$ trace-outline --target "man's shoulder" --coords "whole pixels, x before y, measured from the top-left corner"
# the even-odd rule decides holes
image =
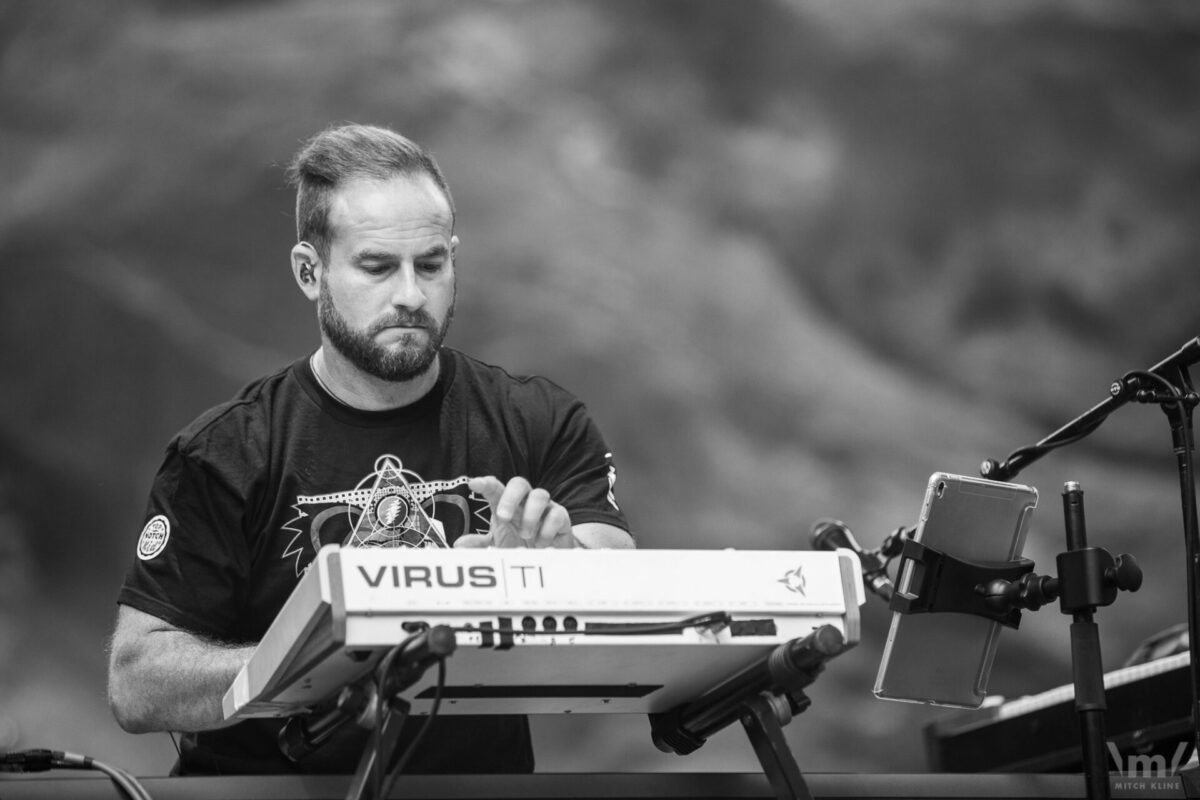
[[[546,376],[535,374],[515,374],[504,367],[492,364],[452,348],[443,348],[454,361],[454,383],[467,391],[481,392],[492,398],[510,400],[521,404],[538,401],[554,404],[578,402],[574,394]]]
[[[271,420],[280,401],[299,389],[291,375],[298,362],[294,362],[244,385],[233,397],[204,411],[178,432],[173,440],[173,445],[182,451],[198,452],[211,447],[255,447],[270,434]]]

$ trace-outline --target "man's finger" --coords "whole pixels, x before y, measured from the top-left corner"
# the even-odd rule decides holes
[[[543,519],[552,504],[549,493],[545,490],[539,488],[531,490],[525,500],[524,507],[519,526],[519,532],[522,539],[534,545],[540,537]]]
[[[525,478],[518,476],[509,480],[494,507],[494,514],[502,523],[511,523],[518,519],[517,515],[520,508],[525,501],[532,488],[531,484]]]
[[[571,524],[569,512],[560,504],[552,503],[543,520],[535,547],[575,547],[576,541],[571,533]]]
[[[493,543],[493,537],[489,534],[463,534],[452,544],[456,548],[484,548],[491,547]]]
[[[493,476],[472,477],[468,481],[468,488],[473,492],[482,496],[494,512],[504,490],[504,484]]]

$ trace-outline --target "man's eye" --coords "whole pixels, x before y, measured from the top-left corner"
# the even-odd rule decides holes
[[[428,273],[437,273],[443,266],[445,262],[439,261],[434,262],[422,262],[418,263],[418,269]]]

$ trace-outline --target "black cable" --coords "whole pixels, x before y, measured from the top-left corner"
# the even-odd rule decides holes
[[[176,738],[176,733],[173,731],[167,731],[168,735],[178,757],[182,762],[182,755],[180,746]]]
[[[1195,605],[1197,548],[1200,544],[1196,540],[1197,535],[1196,526],[1197,517],[1194,470],[1192,448],[1194,431],[1190,414],[1184,402],[1181,398],[1177,405],[1180,418],[1184,447],[1182,461],[1185,515],[1185,551],[1188,562],[1190,588],[1193,604]],[[1191,668],[1193,683],[1193,726],[1200,726],[1200,699],[1196,687],[1198,669],[1195,663],[1198,652],[1193,642],[1189,649],[1192,661]],[[1189,623],[1189,637],[1197,636],[1199,632],[1195,630],[1195,615],[1200,612],[1193,608]],[[1190,741],[1193,753],[1200,753],[1200,730]]]
[[[1194,430],[1188,405],[1197,403],[1194,391],[1185,395],[1171,382],[1154,373],[1129,373],[1140,378],[1150,378],[1166,389],[1170,397],[1165,399],[1150,398],[1150,402],[1158,402],[1161,406],[1171,402],[1177,409],[1182,445],[1182,452],[1180,460],[1181,484],[1185,522],[1185,547],[1189,600],[1188,630],[1192,662],[1190,667],[1192,679],[1192,720],[1194,726],[1200,726],[1200,690],[1198,686],[1198,678],[1196,638],[1200,638],[1200,632],[1196,631],[1199,609],[1195,608],[1197,587],[1196,564],[1198,543],[1196,537],[1197,516],[1194,468],[1192,453]],[[1194,733],[1190,742],[1193,752],[1200,752],[1200,727]]]
[[[1127,373],[1120,379],[1120,384],[1124,386],[1135,396],[1131,399],[1140,402],[1174,403],[1179,409],[1181,414],[1186,413],[1186,399],[1172,383],[1156,373],[1143,370],[1135,370]],[[1026,458],[1033,461],[1054,450],[1079,441],[1096,431],[1118,407],[1113,407],[1111,411],[1068,435],[1061,438],[1019,448],[1011,452],[999,466],[1006,469],[1016,458]],[[1131,385],[1131,378],[1141,381],[1148,380],[1158,383],[1172,397],[1168,398],[1151,397],[1146,399],[1137,396],[1136,383]]]
[[[38,772],[56,768],[69,769],[94,769],[107,775],[127,800],[152,800],[149,794],[135,777],[128,772],[83,755],[45,749],[36,749],[0,755],[0,772]]]
[[[1019,457],[1027,457],[1031,461],[1036,460],[1047,453],[1059,448],[1069,445],[1084,439],[1100,427],[1108,416],[1104,416],[1067,437],[1038,444],[1021,447],[1013,451],[1004,459],[1001,466],[1006,467]]]
[[[14,752],[0,753],[0,772],[24,773],[45,771],[54,767],[56,759],[61,755],[61,751],[53,751],[41,748]]]
[[[376,798],[383,798],[414,753],[431,726],[439,710],[445,683],[445,658],[438,658],[439,673],[433,704],[427,719],[392,769],[388,771],[385,761],[391,755],[382,751],[384,718],[387,705],[386,681],[396,658],[412,640],[426,632],[427,625],[387,651],[376,669],[372,747],[374,751],[370,778]],[[689,628],[698,627],[729,626],[733,620],[728,612],[719,611],[695,616],[675,622],[645,625],[637,625],[569,631],[536,631],[543,635],[585,635],[622,636],[655,635],[666,633],[679,633]],[[450,627],[454,633],[480,633],[482,629],[474,627]],[[528,635],[534,631],[513,631],[513,635]]]
[[[1128,373],[1121,379],[1126,382],[1131,378],[1148,379],[1158,383],[1170,397],[1166,398],[1152,398],[1149,402],[1156,402],[1161,405],[1170,404],[1174,405],[1177,411],[1184,444],[1182,456],[1184,477],[1183,482],[1190,487],[1194,487],[1194,479],[1192,447],[1194,433],[1191,416],[1188,412],[1189,397],[1184,394],[1172,383],[1156,373],[1141,370]],[[1196,519],[1195,494],[1194,489],[1190,492],[1184,491],[1184,501],[1186,520]]]
[[[382,800],[383,796],[381,790],[386,767],[381,765],[381,760],[388,755],[381,750],[385,712],[388,705],[385,695],[385,686],[396,658],[412,640],[422,635],[423,631],[418,631],[391,648],[381,661],[376,670],[374,705],[374,735],[371,740],[375,749],[371,772],[371,778],[374,789],[374,797],[378,800]]]
[[[64,766],[73,761],[85,764],[82,768],[97,770],[105,774],[126,793],[130,800],[151,800],[150,796],[137,779],[125,771],[111,766],[97,760],[69,753],[64,753]]]
[[[388,772],[387,777],[383,785],[384,793],[377,796],[382,800],[391,789],[396,779],[402,772],[408,762],[415,753],[419,745],[426,735],[439,711],[445,683],[446,669],[444,657],[438,660],[438,676],[433,703],[430,712],[416,735],[405,750],[393,768]]]

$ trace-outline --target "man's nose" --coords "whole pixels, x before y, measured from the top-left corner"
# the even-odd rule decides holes
[[[394,274],[391,299],[393,306],[416,309],[424,305],[426,298],[418,283],[413,266],[406,264]]]

